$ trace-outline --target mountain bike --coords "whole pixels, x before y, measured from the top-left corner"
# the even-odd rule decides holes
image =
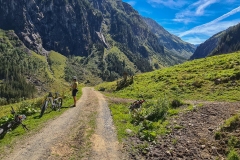
[[[25,124],[22,123],[22,121],[26,119],[26,117],[23,113],[22,115],[16,113],[12,106],[11,107],[11,113],[13,116],[13,120],[10,120],[12,121],[6,123],[1,126],[0,127],[0,138],[3,138],[4,136],[9,130],[14,129],[18,126],[21,125],[25,130],[29,130],[28,129]]]
[[[55,96],[53,96],[52,92],[49,92],[49,93],[45,100],[41,109],[40,117],[42,117],[46,109],[49,107],[53,110],[58,110],[59,112],[62,106],[63,101],[62,97],[60,97],[58,92],[55,93]]]

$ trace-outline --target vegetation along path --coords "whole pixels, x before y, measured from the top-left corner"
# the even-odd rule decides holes
[[[45,127],[36,134],[26,139],[19,143],[14,147],[13,152],[8,155],[5,159],[9,160],[20,159],[33,159],[37,160],[44,159],[80,159],[79,156],[83,159],[121,159],[120,157],[121,153],[119,148],[116,136],[112,122],[111,115],[106,101],[102,94],[96,91],[92,88],[87,88],[83,88],[83,94],[81,98],[77,103],[77,106],[69,109],[65,112],[59,117],[47,123]],[[95,125],[92,129],[92,134],[88,134],[90,138],[85,143],[83,137],[86,137],[86,135],[91,129],[88,124],[92,121],[93,121]],[[89,149],[79,149],[79,148],[89,147]]]

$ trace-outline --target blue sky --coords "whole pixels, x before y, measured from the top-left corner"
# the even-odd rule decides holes
[[[213,35],[234,25],[240,23],[240,0],[122,0],[125,2],[129,3],[134,9],[138,11],[140,15],[154,19],[157,22],[162,26],[168,31],[173,34],[180,37],[183,40],[193,44],[200,44]]]

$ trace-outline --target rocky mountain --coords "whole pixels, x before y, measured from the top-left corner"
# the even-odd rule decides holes
[[[79,1],[75,0],[71,1],[59,0],[12,0],[8,1],[2,0],[0,2],[0,28],[7,30],[14,30],[17,35],[24,43],[27,47],[41,54],[46,54],[47,51],[54,50],[59,52],[65,55],[73,54],[74,55],[81,55],[85,56],[87,55],[92,44],[97,36],[95,32],[100,30],[101,26],[102,19],[102,15],[89,6],[91,5],[83,0]]]
[[[152,19],[143,17],[143,19],[147,24],[150,29],[158,38],[160,43],[163,44],[166,49],[167,50],[171,52],[180,56],[188,59],[194,52],[196,48],[194,45],[189,43],[185,42],[178,37],[172,34],[165,30],[165,29]]]
[[[240,50],[240,38],[239,40],[240,34],[240,22],[239,24],[229,28],[222,37],[218,44],[218,46],[209,54],[211,55],[215,55],[227,53],[231,53]]]
[[[132,74],[139,72],[145,72],[165,66],[173,65],[183,62],[185,59],[180,56],[172,54],[167,51],[165,52],[163,45],[159,41],[157,36],[150,31],[147,25],[139,14],[130,5],[119,0],[17,0],[0,0],[0,28],[4,30],[13,30],[26,47],[42,55],[48,56],[49,51],[53,50],[62,54],[67,57],[79,56],[81,58],[74,61],[78,67],[72,66],[68,73],[77,74],[82,77],[84,73],[89,72],[103,80],[113,80],[122,76],[123,71]]]
[[[194,53],[191,57],[190,59],[205,58],[203,57],[210,56],[220,54],[224,54],[234,52],[240,50],[240,39],[239,41],[240,33],[240,24],[238,24],[227,29],[214,35],[203,43],[199,45]]]
[[[220,32],[214,35],[207,40],[203,43],[199,45],[194,53],[190,58],[191,59],[196,59],[203,58],[207,56],[215,49],[218,44],[224,33],[224,31]]]
[[[159,41],[156,35],[152,33],[140,15],[130,5],[119,0],[0,0],[0,55],[2,63],[0,77],[0,89],[1,95],[5,95],[2,104],[20,100],[21,96],[28,97],[34,97],[37,91],[42,93],[50,88],[53,88],[70,80],[73,75],[77,76],[79,81],[85,83],[97,84],[103,81],[110,81],[115,80],[123,76],[123,73],[130,75],[154,70],[166,66],[177,64],[186,60],[179,56],[168,52]],[[11,93],[6,91],[6,86],[11,86]]]

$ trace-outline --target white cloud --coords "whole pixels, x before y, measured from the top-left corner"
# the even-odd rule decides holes
[[[125,3],[131,4],[129,5],[133,6],[138,2],[134,1],[128,1]]]
[[[198,0],[198,1],[190,5],[184,10],[183,11],[178,13],[175,15],[175,19],[173,19],[173,21],[178,22],[182,22],[186,24],[190,22],[193,22],[196,16],[201,16],[205,14],[205,9],[211,5],[219,1],[217,0]]]
[[[183,38],[183,40],[192,44],[200,44],[207,39],[204,37],[199,36],[195,36],[193,37],[189,37]]]
[[[197,16],[202,15],[203,15],[206,8],[212,4],[216,3],[218,1],[216,0],[205,0],[201,2],[203,3],[199,5],[201,6],[197,7],[195,14],[195,15],[199,15]]]
[[[188,2],[185,0],[147,0],[148,4],[149,3],[154,7],[156,7],[156,5],[162,5],[166,6],[170,8],[176,8],[174,9],[180,8],[190,2]]]
[[[213,34],[225,29],[226,29],[231,26],[236,24],[240,22],[239,18],[238,20],[231,21],[227,21],[219,22],[227,18],[232,15],[236,14],[236,13],[240,12],[240,6],[236,8],[229,12],[214,20],[205,24],[198,26],[195,27],[187,31],[183,32],[180,34],[178,35],[181,37],[191,34],[197,34],[199,33],[207,35],[213,35]]]

